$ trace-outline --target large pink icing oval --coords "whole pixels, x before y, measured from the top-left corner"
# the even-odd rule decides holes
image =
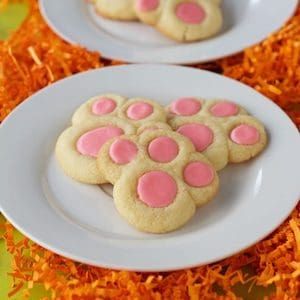
[[[119,139],[112,143],[109,150],[109,154],[111,158],[116,164],[120,164],[121,165],[126,164],[134,160],[137,155],[138,151],[136,144],[129,140],[121,139]]]
[[[103,127],[92,130],[82,135],[78,140],[76,144],[77,150],[80,154],[89,156],[93,157],[97,157],[99,151],[103,144],[111,138],[124,134],[123,130],[117,127],[109,126],[105,126],[107,127]]]
[[[177,194],[177,185],[175,181],[168,173],[161,171],[151,171],[146,173],[140,177],[138,181],[137,192],[140,200],[150,207],[157,208],[161,208],[169,206],[175,199]]]
[[[178,4],[176,8],[176,16],[182,21],[188,24],[197,24],[202,23],[206,16],[206,13],[202,6],[196,3],[192,2],[184,2],[179,4]]]
[[[149,12],[155,10],[159,5],[159,0],[137,0],[136,7],[138,11],[145,12]]]
[[[231,140],[237,144],[242,145],[253,145],[257,143],[260,139],[260,134],[258,130],[254,127],[249,125],[243,124],[234,128],[231,132],[230,136]]]
[[[92,110],[93,114],[98,115],[103,115],[108,114],[114,111],[117,105],[115,101],[112,99],[105,97],[100,97],[99,99],[94,102],[92,106]]]
[[[151,141],[151,142],[148,147],[148,152],[151,159],[157,162],[163,163],[167,163],[173,160],[177,157],[179,150],[177,143],[172,139],[168,137],[159,137]]]
[[[210,108],[210,112],[213,116],[218,117],[226,117],[233,116],[238,114],[239,109],[237,105],[231,102],[225,101],[221,102],[220,102],[214,105]]]
[[[213,182],[215,175],[213,168],[207,164],[202,162],[192,162],[187,165],[184,170],[184,179],[187,184],[193,187],[203,187],[207,186]]]
[[[177,132],[190,139],[193,144],[198,152],[202,152],[204,151],[213,143],[214,137],[213,131],[207,126],[202,124],[187,124],[180,126],[177,130]]]
[[[172,103],[170,108],[171,112],[177,115],[184,116],[190,116],[194,115],[199,112],[201,108],[201,104],[197,99],[193,98],[180,98]]]
[[[153,113],[153,106],[147,103],[143,102],[138,102],[129,106],[127,110],[127,115],[130,119],[135,120],[139,120],[143,119],[147,117]]]

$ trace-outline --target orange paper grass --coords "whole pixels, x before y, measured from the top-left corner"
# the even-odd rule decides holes
[[[238,285],[244,285],[251,290],[255,286],[270,287],[268,299],[282,299],[295,300],[300,298],[300,203],[290,216],[274,233],[258,244],[239,254],[214,264],[177,272],[144,274],[134,272],[116,271],[88,266],[62,257],[44,249],[26,238],[16,242],[13,235],[13,227],[7,223],[3,237],[6,242],[7,251],[12,254],[12,270],[9,274],[14,281],[9,296],[13,298],[23,287],[22,294],[24,298],[31,299],[31,290],[37,284],[42,284],[50,296],[43,299],[72,299],[76,300],[95,299],[193,299],[210,299],[243,299]],[[58,38],[47,26],[41,17],[35,0],[30,0],[30,14],[19,30],[8,41],[0,43],[0,122],[4,119],[17,105],[34,92],[61,78],[86,70],[118,63],[102,59],[98,53],[92,53],[80,47],[71,45]],[[221,73],[246,83],[267,96],[282,107],[300,128],[300,63],[299,59],[300,41],[300,9],[296,14],[282,30],[271,36],[259,45],[248,49],[241,54],[212,63],[204,64],[195,67],[204,68]]]

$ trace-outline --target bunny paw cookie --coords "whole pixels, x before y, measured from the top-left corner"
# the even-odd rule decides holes
[[[137,18],[134,8],[134,4],[135,0],[94,0],[94,4],[97,12],[104,17],[115,20],[129,21],[136,20]]]
[[[120,95],[114,94],[106,94],[93,97],[83,104],[77,109],[73,115],[72,120],[72,124],[77,124],[85,121],[86,120],[97,120],[103,117],[116,116],[120,107],[123,105],[126,100],[126,98]]]
[[[99,151],[105,142],[114,137],[123,135],[124,134],[134,134],[136,130],[134,127],[124,120],[113,118],[102,119],[97,121],[89,121],[69,127],[60,135],[57,141],[55,150],[57,159],[60,165],[66,174],[74,179],[84,183],[99,184],[107,182],[103,175],[98,169],[96,159]]]
[[[135,4],[136,13],[141,21],[152,25],[164,34],[173,39],[180,42],[191,42],[207,38],[214,35],[221,29],[222,23],[222,15],[219,0],[148,0],[137,0]]]
[[[120,179],[116,183],[114,187],[113,194],[114,202],[117,210],[126,221],[137,228],[142,231],[153,233],[164,233],[172,231],[182,226],[192,218],[196,209],[195,203],[187,191],[182,180],[169,171],[163,170],[145,165],[134,165],[123,173]]]

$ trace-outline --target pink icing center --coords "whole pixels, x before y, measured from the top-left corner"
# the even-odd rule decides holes
[[[159,137],[155,139],[149,144],[148,151],[148,152],[151,158],[152,159],[157,162],[164,163],[165,163],[169,162],[173,160],[177,157],[179,150],[177,143],[172,139],[168,137]]]
[[[194,145],[197,151],[201,152],[205,150],[212,144],[214,139],[214,135],[211,129],[205,125],[199,124],[187,124],[182,126],[177,129],[177,132],[190,139],[191,141]]]
[[[177,185],[175,181],[168,173],[161,171],[150,171],[139,178],[138,182],[137,191],[139,197],[144,203],[150,207],[157,208],[161,208],[166,207],[172,203],[176,197],[177,191]]]
[[[135,103],[129,106],[127,110],[127,116],[131,119],[135,120],[139,120],[143,119],[147,117],[153,113],[153,106],[147,103],[141,102],[137,102],[139,103]]]
[[[212,168],[212,167],[205,163],[201,162],[192,162],[187,165],[184,170],[184,179],[187,184],[194,187],[203,187],[207,186],[213,182],[215,174],[213,169]]]
[[[199,4],[191,2],[186,2],[184,3],[180,3],[176,8],[176,16],[182,21],[188,24],[198,24],[202,22],[205,18],[206,17],[206,13],[202,7]]]
[[[110,98],[102,97],[93,103],[92,108],[92,112],[97,115],[104,115],[110,113],[114,111],[116,107],[116,102]]]
[[[98,128],[88,132],[82,135],[78,140],[76,146],[77,147],[77,151],[83,155],[91,156],[93,157],[97,157],[99,151],[103,144],[111,138],[122,135],[124,133],[123,130],[117,127],[109,126],[106,127]]]
[[[231,140],[237,144],[244,145],[252,145],[256,144],[259,140],[260,138],[260,134],[258,130],[254,127],[249,125],[242,124],[233,129],[230,135]]]
[[[213,116],[220,117],[227,117],[236,115],[238,113],[239,109],[237,105],[233,103],[224,101],[225,102],[220,102],[214,105],[210,108],[210,111]]]
[[[113,161],[118,164],[126,164],[132,161],[136,156],[138,152],[138,149],[136,145],[132,141],[128,140],[117,139],[110,147],[109,152],[110,157]]]
[[[177,115],[186,116],[190,116],[195,114],[199,112],[201,108],[201,104],[197,99],[191,98],[182,98],[175,101],[171,104],[171,112]]]
[[[137,9],[142,12],[148,12],[154,10],[158,7],[159,3],[159,0],[138,0],[136,6],[137,4]]]

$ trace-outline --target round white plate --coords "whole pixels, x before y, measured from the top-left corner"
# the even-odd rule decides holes
[[[300,144],[299,133],[291,121],[277,106],[252,89],[233,80],[212,73],[190,68],[164,65],[128,65],[130,66],[111,67],[82,73],[60,81],[38,92],[14,110],[0,127],[0,165],[0,207],[6,218],[18,229],[33,240],[45,247],[57,253],[84,263],[118,269],[149,271],[158,271],[179,269],[213,262],[233,254],[253,244],[264,237],[277,227],[288,215],[295,206],[300,196],[299,180],[300,176]],[[130,96],[143,96],[155,99],[165,106],[173,99],[184,96],[224,97],[238,102],[251,113],[264,122],[270,138],[268,146],[260,156],[248,163],[229,166],[221,172],[221,189],[216,199],[206,206],[198,210],[193,219],[181,229],[172,233],[160,235],[147,234],[139,232],[125,222],[115,209],[111,198],[97,186],[80,184],[65,176],[56,161],[53,153],[57,137],[70,123],[71,115],[78,106],[92,96],[108,92],[113,92]]]
[[[210,39],[194,43],[181,44],[168,39],[151,27],[137,22],[127,22],[113,21],[102,18],[95,12],[94,7],[85,0],[39,0],[41,11],[44,17],[52,29],[66,40],[75,44],[80,44],[91,50],[100,51],[104,57],[128,62],[145,63],[165,63],[188,64],[213,60],[236,53],[248,47],[261,41],[271,33],[279,29],[294,12],[299,0],[286,0],[282,1],[266,0],[223,0],[222,8],[224,13],[224,26],[218,35]]]

